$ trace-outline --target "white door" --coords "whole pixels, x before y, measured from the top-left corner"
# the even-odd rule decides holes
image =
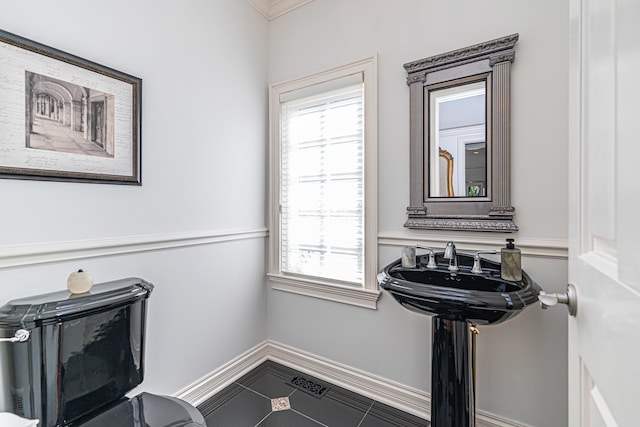
[[[569,281],[576,285],[578,296],[577,318],[569,318],[569,422],[571,427],[596,427],[603,426],[640,427],[640,0],[571,0],[570,89],[570,160]]]

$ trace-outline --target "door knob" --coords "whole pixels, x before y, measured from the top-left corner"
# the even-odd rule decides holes
[[[577,310],[577,293],[574,284],[568,284],[566,293],[547,293],[544,291],[540,291],[538,298],[541,303],[541,307],[545,309],[551,306],[557,305],[558,303],[567,305],[567,308],[571,316],[576,316]]]

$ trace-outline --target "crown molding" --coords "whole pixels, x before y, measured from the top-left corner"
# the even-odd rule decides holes
[[[247,0],[247,2],[269,20],[272,20],[306,4],[314,0]]]

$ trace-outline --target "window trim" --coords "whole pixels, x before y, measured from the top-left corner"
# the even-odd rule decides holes
[[[267,277],[273,289],[369,308],[376,309],[380,293],[376,277],[378,272],[377,215],[377,57],[375,55],[352,62],[307,76],[271,85],[269,93],[269,163],[270,167],[269,186],[269,256]],[[364,115],[365,119],[364,136],[364,199],[365,225],[364,240],[364,287],[347,286],[333,280],[283,273],[280,268],[280,176],[281,106],[280,95],[357,73],[362,73],[364,82]]]

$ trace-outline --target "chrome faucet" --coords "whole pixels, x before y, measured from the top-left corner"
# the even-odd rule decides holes
[[[428,269],[436,269],[437,265],[435,261],[435,252],[432,248],[425,246],[420,245],[416,245],[416,248],[426,250],[429,256],[428,261],[428,263],[426,267]]]
[[[451,241],[446,245],[443,257],[446,259],[449,259],[449,263],[448,270],[454,273],[459,271],[456,248],[454,243]]]
[[[481,260],[480,255],[483,254],[495,254],[498,252],[494,250],[489,250],[487,251],[477,251],[474,256],[474,263],[471,272],[475,274],[483,274],[483,271],[481,267]]]

